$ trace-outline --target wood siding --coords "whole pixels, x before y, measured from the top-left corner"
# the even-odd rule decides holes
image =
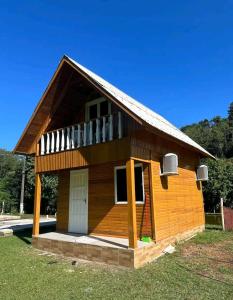
[[[89,186],[88,213],[89,233],[107,235],[115,235],[124,237],[128,237],[128,213],[126,204],[115,204],[114,193],[114,166],[125,165],[125,161],[118,161],[89,167]],[[57,208],[57,230],[66,232],[68,231],[69,189],[69,171],[68,170],[59,173],[59,192]],[[137,204],[136,210],[137,210],[137,227],[138,237],[146,234],[151,235],[150,205],[148,171],[147,166],[144,170],[145,193],[147,201],[143,204]],[[144,217],[146,213],[147,217]]]
[[[115,140],[110,142],[84,147],[79,149],[66,151],[42,156],[37,156],[35,159],[35,173],[57,171],[65,169],[69,169],[87,166],[89,165],[100,164],[110,161],[124,160],[130,157],[130,139],[126,137],[119,140]]]
[[[196,167],[200,164],[200,159],[198,154],[187,149],[177,144],[150,133],[142,132],[144,133],[137,136],[132,140],[131,155],[138,158],[152,161],[153,175],[154,173],[153,184],[153,195],[155,199],[155,214],[156,236],[157,241],[182,233],[191,229],[205,224],[204,217],[204,211],[203,198],[201,184],[196,181]],[[175,176],[160,176],[160,165],[163,155],[170,152],[178,154],[179,171],[179,175]]]
[[[70,177],[70,171],[66,170],[68,171],[63,171],[59,172],[58,196],[57,205],[57,223],[56,227],[58,231],[64,232],[68,232],[69,209],[69,197]]]
[[[196,181],[196,174],[194,169],[191,166],[190,169],[186,168],[179,168],[179,175],[175,176],[165,177],[155,176],[155,184],[153,187],[155,198],[155,209],[156,231],[156,242],[166,238],[171,237],[189,230],[198,226],[204,225],[204,214],[201,184]],[[160,167],[158,162],[153,162],[152,168],[153,167],[156,174],[160,173]]]

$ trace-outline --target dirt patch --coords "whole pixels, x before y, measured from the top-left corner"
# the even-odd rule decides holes
[[[232,251],[230,250],[233,244],[233,241],[226,240],[212,244],[199,244],[191,243],[184,245],[180,250],[179,262],[183,267],[192,272],[200,276],[204,276],[208,279],[219,281],[225,284],[229,285],[233,285],[233,258]]]

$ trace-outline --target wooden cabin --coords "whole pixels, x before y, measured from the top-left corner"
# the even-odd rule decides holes
[[[15,148],[16,153],[35,156],[35,185],[33,243],[35,247],[64,255],[131,267],[139,267],[160,255],[162,250],[172,242],[186,238],[204,229],[204,217],[202,187],[196,173],[201,158],[213,156],[162,117],[149,109],[89,70],[65,55],[59,65]],[[46,173],[57,174],[59,178],[56,231],[45,234],[39,234],[39,225],[41,194],[41,176]],[[164,168],[164,160],[170,158],[175,170],[167,172]]]

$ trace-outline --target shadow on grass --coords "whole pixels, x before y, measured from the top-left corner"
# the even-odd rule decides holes
[[[26,229],[19,231],[15,232],[14,235],[15,236],[24,242],[29,245],[31,244],[32,236],[32,229],[30,228],[31,229]],[[49,226],[44,226],[40,228],[40,233],[44,233],[51,232],[56,230],[56,226],[55,225]]]
[[[221,225],[207,224],[205,224],[205,229],[212,230],[218,230],[222,231],[223,229]]]

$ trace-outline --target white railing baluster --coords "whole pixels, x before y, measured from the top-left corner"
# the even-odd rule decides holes
[[[96,143],[99,143],[100,141],[100,120],[98,119],[96,119]]]
[[[46,146],[46,154],[49,154],[50,150],[50,135],[51,134],[47,133]]]
[[[66,133],[66,149],[69,150],[70,148],[70,129],[68,126]]]
[[[54,132],[52,132],[51,135],[51,153],[54,153],[55,140],[54,136]]]
[[[92,145],[93,141],[93,123],[91,120],[89,123],[89,144]]]
[[[83,146],[86,146],[87,142],[87,125],[88,124],[84,123],[84,128],[83,141]]]
[[[40,155],[63,151],[82,147],[83,146],[91,145],[113,140],[115,129],[117,130],[116,134],[118,134],[119,140],[123,135],[122,112],[118,112],[118,114],[113,119],[113,115],[104,116],[100,118],[86,122],[50,132],[48,132],[41,136],[40,143]],[[116,121],[116,125],[112,123]]]
[[[77,143],[77,147],[79,148],[81,144],[81,127],[79,123],[78,125],[78,130]]]
[[[45,153],[45,144],[44,135],[42,135],[41,138],[41,155],[44,155]]]
[[[75,147],[75,128],[73,125],[71,128],[71,148],[74,149]]]
[[[103,120],[102,135],[102,141],[105,142],[106,140],[106,118],[104,115]]]
[[[64,151],[65,141],[65,134],[64,129],[62,129],[61,140],[61,151]]]
[[[109,140],[112,141],[113,139],[113,115],[110,115],[109,118]]]
[[[120,111],[118,113],[118,137],[119,139],[122,138],[122,115]]]
[[[60,141],[60,137],[59,130],[57,130],[56,135],[56,152],[59,152]]]

